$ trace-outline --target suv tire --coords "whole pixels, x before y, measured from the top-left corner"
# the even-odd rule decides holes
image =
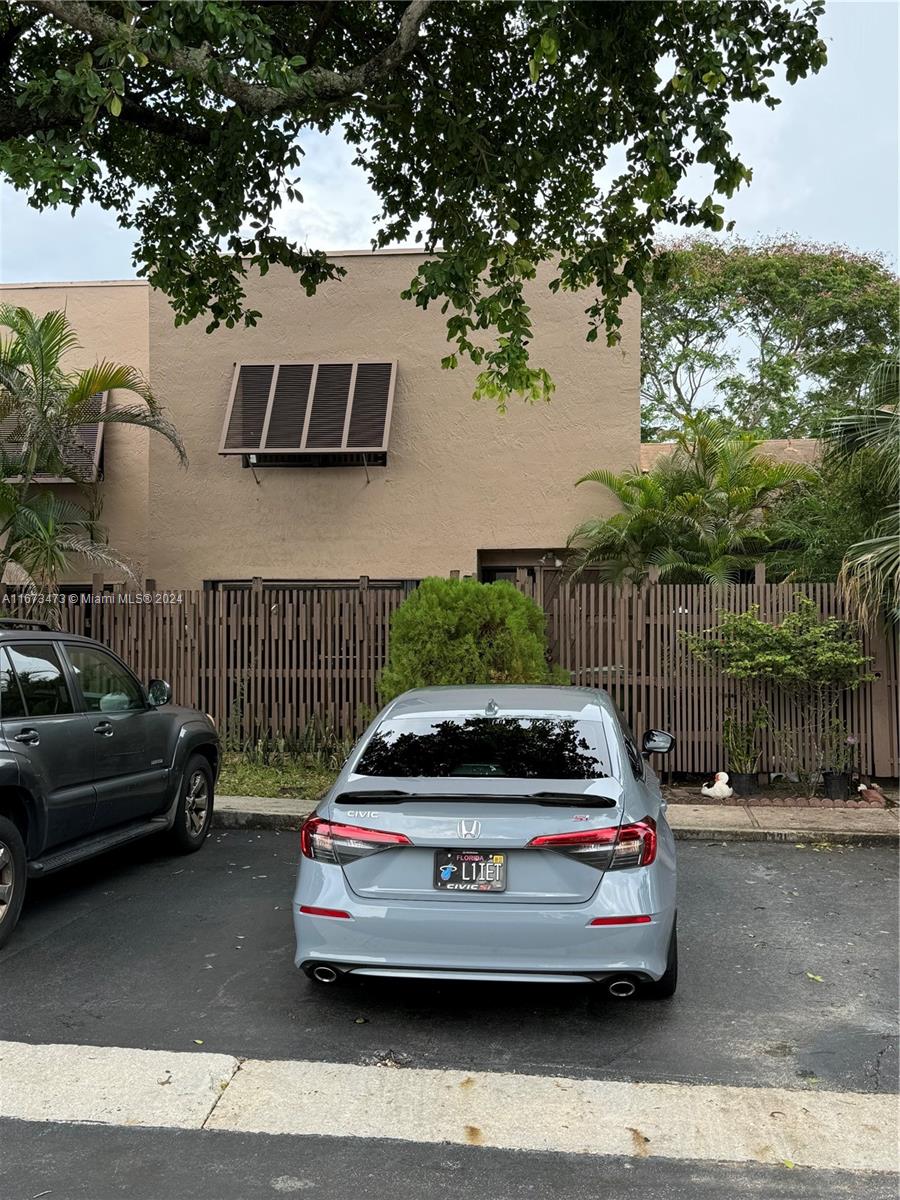
[[[27,882],[27,867],[25,847],[21,833],[17,826],[6,817],[0,816],[0,949],[6,943],[17,923],[24,899]]]
[[[678,974],[677,930],[677,919],[673,926],[669,945],[666,970],[659,980],[645,985],[643,989],[643,995],[650,999],[669,999],[676,993]]]
[[[208,760],[203,755],[194,755],[189,758],[184,772],[180,795],[173,825],[168,835],[171,846],[178,853],[188,854],[199,850],[206,838],[212,819],[214,799],[213,790],[214,783],[213,772]]]

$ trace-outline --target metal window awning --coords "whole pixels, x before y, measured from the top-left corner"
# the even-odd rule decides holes
[[[268,454],[282,462],[295,455],[299,466],[305,457],[320,461],[324,455],[384,455],[387,450],[397,369],[396,360],[357,360],[297,363],[236,362],[219,451],[221,455],[255,456],[259,460]]]

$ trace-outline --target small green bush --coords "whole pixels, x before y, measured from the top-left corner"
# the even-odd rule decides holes
[[[473,580],[425,579],[393,615],[388,662],[379,680],[379,694],[384,703],[409,689],[423,686],[504,683],[569,683],[568,674],[546,664],[545,615],[535,603],[509,583],[501,581],[486,585]]]

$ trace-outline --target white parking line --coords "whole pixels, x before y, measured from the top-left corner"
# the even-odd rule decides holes
[[[200,1128],[238,1067],[238,1060],[227,1055],[57,1044],[47,1045],[0,1041],[0,1116],[33,1121],[77,1122],[183,1128]]]
[[[467,1144],[510,1149],[733,1162],[791,1163],[825,1169],[892,1171],[897,1168],[897,1096],[708,1085],[636,1083],[494,1073],[415,1069],[299,1061],[238,1060],[224,1055],[0,1042],[0,1116],[33,1120],[208,1129],[237,1132],[397,1139],[414,1142]]]

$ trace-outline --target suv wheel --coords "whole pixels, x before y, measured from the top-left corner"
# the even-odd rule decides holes
[[[189,759],[185,769],[181,792],[173,826],[168,835],[174,849],[181,853],[191,853],[200,849],[207,835],[212,817],[214,800],[213,791],[213,772],[207,759],[201,755],[194,755]]]
[[[644,996],[651,999],[669,999],[676,993],[678,974],[677,932],[677,920],[673,927],[669,945],[666,970],[659,980],[645,985],[643,989]]]
[[[18,920],[24,899],[27,880],[27,869],[25,848],[21,833],[15,824],[5,817],[0,816],[0,948],[4,945],[10,936]]]

